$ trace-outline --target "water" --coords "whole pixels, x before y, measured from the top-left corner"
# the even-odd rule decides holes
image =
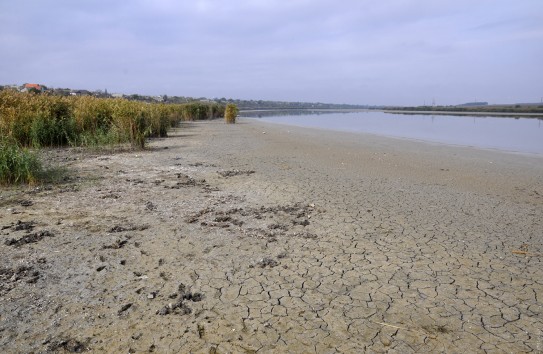
[[[476,116],[462,116],[411,114],[393,114],[374,111],[364,112],[337,113],[307,112],[303,115],[296,115],[291,112],[244,112],[243,116],[258,117],[267,122],[348,132],[360,132],[386,136],[414,139],[449,144],[527,153],[543,154],[543,119],[537,118],[492,117]]]

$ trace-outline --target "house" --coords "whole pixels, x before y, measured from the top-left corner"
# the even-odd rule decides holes
[[[28,92],[33,91],[44,92],[46,89],[46,87],[42,85],[39,84],[27,83],[23,85],[22,92]]]
[[[71,90],[70,93],[71,96],[89,96],[93,94],[90,91],[86,90]]]

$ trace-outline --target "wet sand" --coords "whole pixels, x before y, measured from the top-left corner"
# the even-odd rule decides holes
[[[329,132],[270,124],[243,118],[238,125],[226,125],[221,121],[186,123],[167,138],[152,141],[147,152],[100,153],[69,149],[46,152],[51,163],[67,166],[71,175],[63,184],[33,188],[3,188],[0,201],[0,352],[157,352],[248,353],[255,352],[332,353],[541,352],[543,348],[543,157],[451,146],[357,134]]]

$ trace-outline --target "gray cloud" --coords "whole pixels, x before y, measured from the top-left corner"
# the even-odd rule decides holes
[[[494,102],[538,101],[543,94],[543,8],[543,1],[533,0],[512,3],[504,0],[459,1],[451,2],[394,0],[383,2],[352,0],[341,1],[305,0],[276,1],[272,0],[234,1],[204,0],[182,2],[170,0],[148,1],[77,1],[24,0],[0,3],[0,82],[5,83],[40,82],[50,86],[99,89],[128,93],[161,94],[195,96],[385,104],[421,104],[435,98],[437,103],[452,104],[476,99]]]

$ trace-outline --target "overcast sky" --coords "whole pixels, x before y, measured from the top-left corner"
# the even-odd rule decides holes
[[[425,103],[454,104],[477,100],[493,103],[539,102],[543,96],[543,0],[335,0],[194,0],[190,1],[158,0],[76,0],[0,0],[0,84],[34,82],[56,87],[99,89],[123,93],[295,101],[314,101],[340,103],[417,105]]]

